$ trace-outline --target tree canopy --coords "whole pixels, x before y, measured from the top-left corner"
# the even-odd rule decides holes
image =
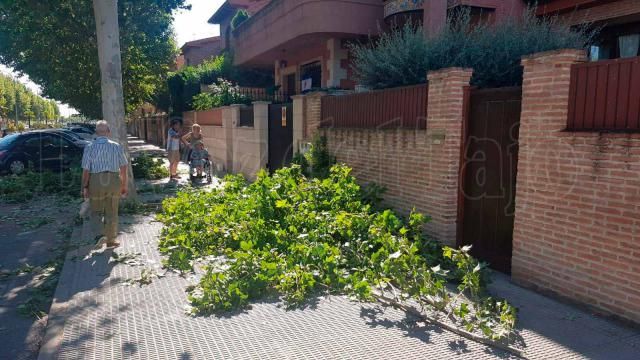
[[[8,76],[0,74],[0,118],[5,119],[16,120],[16,115],[15,110],[18,109],[18,119],[25,121],[51,121],[59,118],[60,114],[59,109],[55,101],[42,98],[30,90],[24,85],[14,80]]]
[[[83,0],[54,0],[44,1],[22,0],[0,0],[0,62],[12,67],[19,72],[25,74],[42,87],[43,95],[68,104],[87,116],[101,117],[100,74],[97,49],[96,30],[92,2]],[[177,48],[173,39],[172,20],[172,11],[186,7],[183,0],[121,0],[118,7],[122,56],[124,97],[127,111],[131,111],[146,101],[151,101],[158,97],[158,93],[166,89],[166,76],[175,60]]]

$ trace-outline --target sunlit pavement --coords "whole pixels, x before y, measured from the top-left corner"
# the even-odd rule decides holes
[[[157,247],[161,226],[152,216],[121,216],[121,247],[114,251],[120,256],[131,254],[132,261],[125,263],[113,261],[111,250],[90,254],[90,247],[84,247],[68,254],[58,287],[40,359],[348,359],[479,359],[514,358],[509,354],[465,339],[432,325],[420,322],[398,310],[377,305],[356,303],[337,296],[319,298],[304,309],[286,310],[277,301],[256,303],[249,310],[220,317],[193,317],[186,314],[187,300],[185,290],[195,279],[163,270]],[[511,284],[508,277],[497,275],[491,287],[493,293],[508,299],[520,309],[519,335],[530,359],[637,359],[640,352],[640,332],[600,318]],[[153,276],[150,284],[140,286],[137,282],[143,271]]]

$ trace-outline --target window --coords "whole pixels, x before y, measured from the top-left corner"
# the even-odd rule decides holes
[[[633,34],[631,35],[620,36],[618,39],[618,44],[620,52],[620,58],[626,58],[638,56],[640,45],[640,34]]]
[[[322,78],[322,67],[320,61],[315,62],[303,65],[300,67],[301,75],[300,80],[303,81],[311,79],[311,88],[321,88],[322,86],[321,82]]]
[[[62,147],[70,145],[70,143],[61,136],[57,135],[51,135],[46,145],[58,147]]]
[[[39,151],[44,144],[45,138],[49,137],[47,136],[36,135],[27,139],[23,144],[23,145],[27,151]]]
[[[594,45],[590,47],[590,54],[589,56],[591,61],[598,61],[603,60],[610,59],[611,55],[610,47],[609,49],[608,47],[601,45]]]

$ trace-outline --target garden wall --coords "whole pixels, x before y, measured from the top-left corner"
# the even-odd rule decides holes
[[[384,201],[406,215],[414,208],[432,218],[426,227],[427,233],[445,244],[455,245],[458,205],[457,196],[464,100],[464,88],[469,85],[472,70],[451,68],[429,73],[427,124],[426,130],[406,129],[387,130],[377,129],[355,129],[331,127],[319,129],[327,138],[329,149],[339,162],[345,163],[353,168],[354,175],[364,182],[374,182],[387,188]],[[317,97],[311,97],[298,102],[305,110],[296,112],[307,116],[302,120],[295,121],[296,108],[294,99],[294,144],[298,133],[300,143],[307,141],[320,123],[318,102]],[[304,132],[296,131],[296,125],[305,127]]]
[[[640,322],[640,133],[565,132],[567,124],[570,74],[571,65],[586,59],[583,52],[566,50],[528,57],[523,60],[525,72],[524,76],[514,235],[513,243],[512,276],[519,283],[570,298],[636,322]]]
[[[256,102],[253,106],[254,126],[239,126],[241,110],[245,105],[233,105],[216,109],[220,113],[221,125],[202,125],[202,129],[205,140],[204,141],[212,157],[217,169],[228,173],[243,174],[247,179],[254,180],[257,172],[266,166],[268,141],[267,136],[268,103]]]
[[[204,139],[205,146],[209,152],[216,168],[221,171],[225,171],[229,168],[227,154],[227,141],[224,126],[208,126],[206,125],[201,127],[201,129]]]

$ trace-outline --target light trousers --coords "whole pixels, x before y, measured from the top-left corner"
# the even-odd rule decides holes
[[[93,235],[102,235],[106,237],[108,242],[114,242],[118,233],[118,210],[119,206],[121,181],[118,173],[106,172],[102,173],[91,173],[89,181],[90,217],[91,228]]]

